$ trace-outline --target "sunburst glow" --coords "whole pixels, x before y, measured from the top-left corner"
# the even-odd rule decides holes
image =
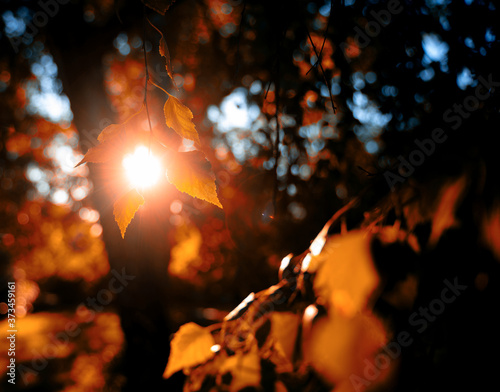
[[[159,160],[151,154],[147,147],[143,146],[138,146],[135,150],[133,154],[127,154],[123,159],[122,164],[125,169],[126,175],[132,185],[139,188],[145,188],[150,187],[156,183],[160,177],[161,171],[161,165]]]

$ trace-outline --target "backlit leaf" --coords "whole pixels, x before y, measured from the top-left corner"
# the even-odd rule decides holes
[[[95,163],[102,163],[110,161],[113,157],[113,152],[116,148],[116,144],[111,141],[107,141],[90,148],[84,156],[84,158],[74,167],[77,167],[83,164],[88,162]]]
[[[84,163],[102,163],[107,162],[115,158],[117,154],[119,154],[127,143],[133,144],[150,135],[141,128],[141,123],[144,107],[142,109],[133,115],[123,123],[119,124],[111,124],[102,131],[97,138],[100,143],[88,150],[84,157],[75,167],[77,167]]]
[[[123,239],[127,228],[134,216],[139,207],[144,203],[144,198],[139,194],[135,188],[133,188],[117,200],[114,204],[114,213],[115,219],[120,229],[121,234]]]
[[[261,384],[261,369],[259,352],[256,344],[253,344],[248,352],[244,353],[240,351],[236,352],[236,354],[226,359],[219,369],[220,374],[225,374],[230,373],[232,376],[231,383],[229,387],[229,391],[238,391],[248,387],[259,387]]]
[[[130,117],[124,122],[120,124],[112,124],[103,129],[97,138],[101,143],[107,140],[110,140],[122,132],[126,133],[128,129],[129,131],[138,130],[140,129],[141,114],[144,114],[144,104],[141,109]]]
[[[317,257],[313,257],[309,265],[308,272],[316,272],[317,274],[314,280],[314,289],[316,293],[328,306],[336,309],[348,317],[352,316],[358,311],[364,308],[370,296],[379,283],[379,278],[372,260],[370,248],[371,235],[361,230],[344,235],[339,235],[328,239],[322,251]]]
[[[298,330],[301,319],[299,315],[291,312],[273,312],[271,315],[271,334],[276,340],[277,344],[287,358],[291,361],[295,347]]]
[[[182,369],[186,369],[204,363],[216,354],[211,349],[215,342],[210,332],[206,329],[194,323],[190,322],[180,327],[179,331],[175,334],[171,344],[171,351],[169,360],[163,376],[164,378],[168,378],[173,374]]]
[[[198,146],[200,143],[199,136],[192,121],[193,115],[190,109],[184,105],[175,97],[169,94],[169,97],[164,106],[164,112],[167,126],[171,128],[182,137],[194,141]]]
[[[184,192],[194,197],[204,200],[217,206],[223,208],[218,198],[216,190],[215,177],[212,171],[209,163],[202,152],[196,151],[190,151],[177,154],[172,156],[167,168],[167,178],[179,191]]]
[[[372,313],[365,309],[351,317],[346,317],[341,313],[335,310],[326,316],[315,321],[311,331],[303,337],[302,346],[305,362],[310,364],[318,374],[334,385],[349,379],[351,375],[365,376],[366,362],[372,362],[374,357],[387,341],[387,333],[381,321]],[[380,379],[370,381],[382,381],[384,375],[380,374]],[[353,389],[351,384],[351,388],[347,391],[358,391],[358,389]]]

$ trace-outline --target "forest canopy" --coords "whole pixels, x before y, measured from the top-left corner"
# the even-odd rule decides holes
[[[498,3],[485,0],[129,0],[4,0],[0,8],[0,245],[1,388],[24,391],[178,390],[195,391],[405,391],[491,389],[499,362],[490,355],[500,348],[495,310],[499,299],[500,223],[497,146],[500,74]]]

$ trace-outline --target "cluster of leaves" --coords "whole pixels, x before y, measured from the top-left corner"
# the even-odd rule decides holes
[[[410,237],[398,228],[388,227],[357,230],[345,235],[327,235],[330,221],[312,243],[308,251],[294,257],[290,254],[282,260],[279,283],[256,294],[252,293],[220,323],[204,328],[192,323],[182,326],[172,339],[170,358],[163,377],[168,377],[182,369],[188,376],[184,391],[203,391],[224,390],[228,391],[257,390],[294,391],[305,390],[329,390],[333,384],[345,391],[353,389],[352,375],[362,375],[367,360],[373,363],[375,354],[386,344],[389,336],[388,327],[373,311],[373,306],[380,293],[380,277],[374,264],[371,248],[373,242],[410,244]],[[387,370],[376,383],[384,382],[389,374]]]
[[[140,110],[121,124],[112,124],[102,130],[98,138],[99,144],[89,149],[77,166],[87,162],[100,163],[111,161],[120,161],[126,153],[141,145],[149,145],[149,151],[165,159],[168,179],[178,190],[211,203],[218,207],[223,208],[217,196],[215,178],[210,165],[201,149],[200,139],[195,127],[191,110],[175,97],[162,89],[168,96],[164,109],[165,121],[167,126],[175,131],[180,137],[192,141],[198,150],[194,151],[178,152],[169,147],[165,141],[168,137],[160,130],[154,133],[150,121],[146,97],[145,103]],[[123,237],[127,228],[140,206],[144,204],[144,198],[139,189],[135,188],[126,190],[114,203],[114,216]],[[161,36],[159,52],[166,60],[166,67],[168,74],[172,79],[172,73],[168,48],[162,33],[157,29]],[[145,130],[144,126],[148,121],[150,125],[149,130]],[[149,77],[146,68],[146,76],[147,82]]]

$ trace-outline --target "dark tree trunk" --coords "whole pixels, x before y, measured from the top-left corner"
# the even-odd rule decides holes
[[[131,391],[144,390],[165,390],[172,383],[161,379],[168,357],[170,327],[167,320],[167,266],[169,255],[169,246],[166,236],[168,227],[155,214],[155,203],[148,208],[142,208],[127,231],[127,239],[122,239],[113,216],[113,200],[109,191],[109,181],[100,165],[90,165],[90,176],[94,184],[92,202],[100,214],[104,239],[111,269],[134,277],[122,292],[117,294],[109,307],[115,307],[120,317],[125,337],[125,349],[116,370],[126,376],[127,384],[123,390]],[[113,50],[112,43],[118,33],[130,26],[119,25],[117,20],[104,28],[95,27],[83,21],[81,6],[68,4],[61,15],[51,21],[48,35],[52,40],[48,44],[58,66],[65,93],[69,97],[76,127],[80,135],[80,144],[83,152],[97,143],[96,138],[104,122],[115,122],[116,116],[107,98],[104,84],[103,55]],[[101,282],[105,288],[111,279],[110,275]]]

